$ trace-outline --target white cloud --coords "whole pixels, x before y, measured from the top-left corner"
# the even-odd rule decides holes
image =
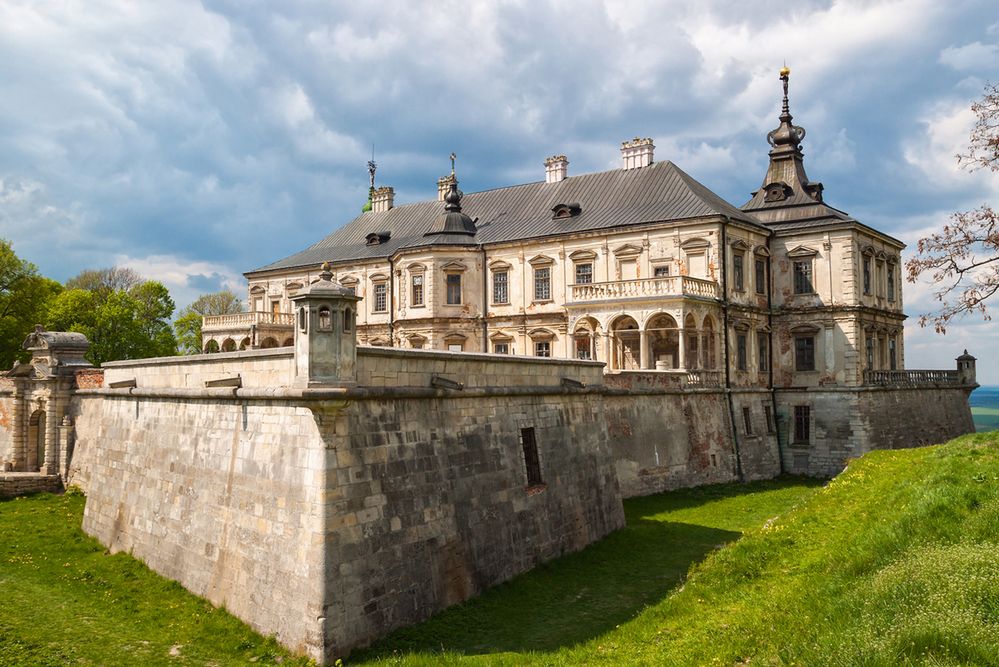
[[[956,70],[961,71],[973,70],[986,71],[994,70],[995,63],[999,58],[999,44],[987,44],[977,41],[958,47],[949,47],[941,51],[939,59],[941,63],[947,65]]]
[[[228,288],[245,301],[246,281],[239,273],[214,262],[194,262],[171,255],[152,255],[144,257],[134,257],[127,255],[116,255],[112,261],[115,266],[131,268],[147,279],[160,282],[168,288],[175,303],[178,311],[195,300],[204,293]],[[213,282],[213,286],[207,289],[196,286],[200,282]],[[208,281],[199,280],[207,277]]]

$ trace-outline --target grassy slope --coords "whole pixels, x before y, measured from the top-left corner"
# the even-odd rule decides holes
[[[531,625],[530,599],[519,587],[521,580],[485,597],[487,609],[468,604],[376,646],[374,655],[391,664],[632,664],[701,665],[705,664],[896,665],[999,665],[999,437],[979,433],[939,447],[873,453],[851,464],[847,472],[782,516],[750,532],[739,541],[706,557],[678,590],[665,595],[660,581],[653,604],[631,619],[575,645],[566,640],[560,648],[528,652],[532,645],[475,648],[463,634],[466,628],[477,627],[488,645],[497,607]],[[711,524],[711,501],[698,507],[658,509],[654,498],[629,504],[629,521]]]
[[[114,665],[225,665],[266,664],[303,665],[308,662],[292,656],[273,641],[260,636],[229,614],[186,592],[182,587],[149,571],[143,564],[125,554],[106,555],[103,547],[80,530],[84,498],[79,495],[53,496],[46,494],[0,503],[0,666]]]

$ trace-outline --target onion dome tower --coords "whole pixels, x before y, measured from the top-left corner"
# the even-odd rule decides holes
[[[461,202],[463,194],[458,188],[458,183],[455,173],[455,164],[456,156],[454,152],[450,156],[452,165],[449,190],[444,197],[445,206],[444,210],[424,236],[446,236],[450,235],[463,236],[475,236],[477,232],[475,225],[475,221],[462,211]]]

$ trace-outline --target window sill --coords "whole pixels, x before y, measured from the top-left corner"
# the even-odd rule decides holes
[[[532,496],[542,494],[548,486],[544,483],[525,487],[525,491],[528,496]]]
[[[542,300],[533,300],[530,305],[544,305],[554,303],[554,299],[546,299]]]
[[[410,310],[411,309],[425,308],[427,306],[423,303],[419,303],[421,304],[414,304],[409,306]]]
[[[494,302],[489,305],[493,306],[509,306],[512,304],[509,302]]]

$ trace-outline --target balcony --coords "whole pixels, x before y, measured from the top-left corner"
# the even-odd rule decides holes
[[[258,327],[291,328],[294,324],[294,315],[290,313],[252,312],[244,312],[234,314],[207,316],[203,316],[202,332],[241,330],[247,330],[254,325]]]
[[[956,370],[864,370],[864,386],[925,386],[948,385],[961,385],[963,381],[960,372]]]
[[[714,299],[720,298],[720,289],[718,284],[714,281],[686,276],[664,276],[652,278],[570,285],[571,291],[570,303],[577,302],[593,302],[629,299],[642,299],[662,297],[694,297]]]

